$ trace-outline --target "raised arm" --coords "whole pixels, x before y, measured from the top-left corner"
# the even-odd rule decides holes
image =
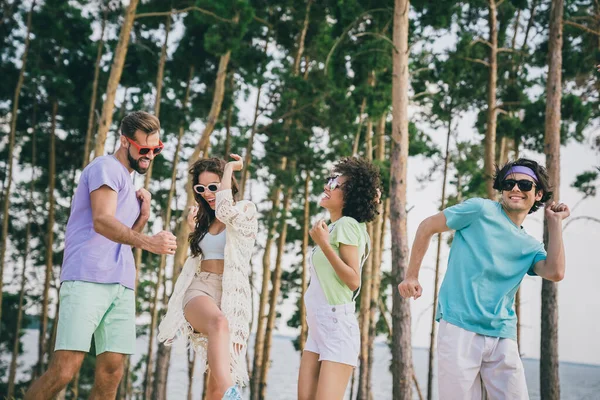
[[[216,201],[215,214],[217,218],[228,226],[236,230],[245,236],[255,238],[257,233],[258,223],[256,216],[256,206],[251,202],[246,201],[237,203],[234,202],[231,186],[233,172],[241,170],[243,165],[242,157],[236,154],[230,154],[234,160],[226,164],[220,186],[216,196]]]
[[[539,276],[545,279],[556,282],[560,281],[564,278],[566,261],[562,233],[562,220],[566,218],[570,215],[570,211],[567,205],[563,204],[557,204],[553,203],[545,208],[545,216],[547,221],[548,231],[548,236],[547,259],[536,262],[534,266],[534,272]]]
[[[156,254],[174,254],[177,246],[175,236],[169,232],[163,231],[153,236],[144,235],[128,227],[122,223],[115,217],[117,205],[117,193],[108,186],[104,185],[90,193],[91,206],[94,230],[101,235],[114,242],[141,248]]]
[[[417,230],[410,255],[409,266],[404,280],[399,284],[398,289],[401,296],[406,298],[410,297],[419,298],[422,293],[422,288],[418,280],[419,273],[424,256],[426,253],[433,235],[450,230],[447,224],[446,218],[443,212],[439,213],[429,217],[422,221]]]

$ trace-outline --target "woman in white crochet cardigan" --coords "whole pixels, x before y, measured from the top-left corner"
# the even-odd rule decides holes
[[[190,342],[200,360],[201,375],[205,371],[207,362],[210,370],[208,385],[208,400],[241,399],[238,386],[243,386],[248,380],[245,358],[249,333],[249,324],[251,313],[251,291],[248,278],[250,260],[255,242],[257,230],[256,206],[250,201],[234,201],[238,188],[232,172],[242,170],[243,162],[239,155],[232,154],[233,161],[228,163],[218,158],[198,160],[189,171],[192,176],[195,199],[198,205],[189,210],[188,223],[192,231],[189,240],[192,255],[188,258],[176,282],[173,294],[170,299],[167,313],[160,325],[158,335],[159,341],[169,345],[178,333]]]

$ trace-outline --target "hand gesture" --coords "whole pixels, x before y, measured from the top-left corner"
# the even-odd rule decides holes
[[[407,278],[398,285],[398,289],[400,294],[403,298],[408,298],[413,297],[416,301],[422,294],[422,288],[417,278]]]
[[[147,218],[149,218],[150,214],[150,207],[151,195],[146,189],[142,188],[136,191],[136,197],[140,203],[140,216]]]
[[[199,209],[199,206],[192,206],[188,208],[187,223],[191,231],[194,231],[196,223],[195,218],[198,213]]]
[[[159,254],[174,255],[177,247],[176,238],[171,232],[165,231],[161,231],[155,235],[150,237],[150,242],[148,246],[147,250],[155,254]]]
[[[324,220],[321,219],[314,224],[309,233],[314,242],[320,247],[325,244],[329,242],[329,230],[327,225]]]
[[[227,166],[230,166],[233,170],[234,171],[241,171],[243,167],[243,159],[240,155],[236,154],[230,154],[230,157],[234,159],[234,161],[227,162]]]
[[[550,204],[545,206],[545,213],[546,219],[550,220],[554,220],[561,221],[569,217],[570,215],[570,211],[567,205],[563,203],[557,203],[553,202]]]

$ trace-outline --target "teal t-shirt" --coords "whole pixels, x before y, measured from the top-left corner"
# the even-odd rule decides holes
[[[514,308],[514,297],[522,280],[526,274],[535,275],[533,268],[537,262],[546,259],[546,252],[542,243],[538,241],[512,222],[505,213],[500,203],[485,199],[473,198],[443,211],[449,228],[456,231],[451,247],[447,271],[440,290],[436,316],[436,320],[443,319],[466,330],[487,336],[516,339],[516,328],[517,320]]]
[[[353,293],[343,281],[339,277],[321,249],[317,246],[312,256],[312,261],[318,280],[327,300],[330,305],[337,305],[351,303],[353,299]],[[329,242],[335,251],[339,256],[339,250],[340,244],[358,246],[359,260],[362,261],[365,255],[367,242],[369,239],[365,223],[360,223],[353,218],[345,216],[341,218],[334,223],[329,225],[330,231]]]

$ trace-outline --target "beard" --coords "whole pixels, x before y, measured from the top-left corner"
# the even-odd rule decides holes
[[[151,164],[151,160],[143,156],[136,160],[131,155],[128,147],[127,153],[127,157],[131,168],[140,174],[145,174],[147,171],[149,167],[148,168],[144,168],[139,165],[139,161],[143,159],[148,160]]]

